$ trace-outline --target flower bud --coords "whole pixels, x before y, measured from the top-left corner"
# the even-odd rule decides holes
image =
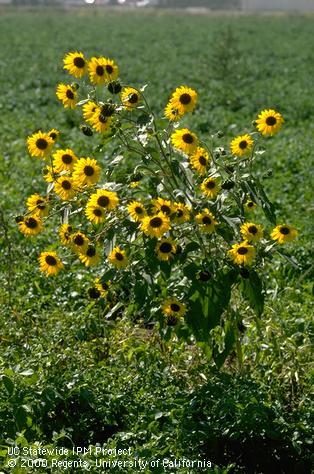
[[[88,290],[88,294],[91,299],[98,299],[101,295],[100,296],[100,291],[95,287],[90,287]]]
[[[223,182],[221,186],[221,188],[225,190],[229,190],[233,188],[235,185],[234,181],[230,180],[226,180],[228,181]]]
[[[108,87],[108,91],[112,94],[119,94],[121,92],[122,88],[121,84],[117,81],[113,81],[109,83],[107,89]]]
[[[92,130],[89,126],[85,125],[81,125],[80,128],[83,134],[87,136],[91,136],[93,135],[93,131]]]

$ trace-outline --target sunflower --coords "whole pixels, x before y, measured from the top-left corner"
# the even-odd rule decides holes
[[[64,149],[56,151],[53,155],[53,166],[55,173],[59,173],[63,171],[72,171],[74,163],[76,162],[78,158],[77,157],[71,149]]]
[[[59,236],[62,243],[62,244],[67,245],[67,246],[71,244],[71,238],[73,231],[74,230],[72,226],[68,224],[62,224],[59,229]]]
[[[194,168],[200,175],[204,175],[206,173],[206,169],[208,166],[210,160],[209,157],[208,152],[202,147],[197,147],[197,148],[194,154],[190,156],[190,163],[193,169]]]
[[[41,219],[37,216],[33,215],[35,216],[30,216],[25,218],[19,222],[19,230],[26,236],[33,236],[39,234],[43,229],[43,225]]]
[[[87,62],[82,52],[76,52],[78,51],[74,52],[71,52],[66,55],[63,60],[64,65],[64,69],[65,69],[72,75],[77,78],[81,78],[86,72],[87,68]]]
[[[79,251],[79,259],[88,267],[97,265],[99,262],[101,257],[95,245],[91,244],[88,245],[88,246],[84,248],[80,253]]]
[[[94,85],[101,85],[105,83],[108,83],[118,78],[119,72],[118,66],[116,64],[113,60],[103,57],[92,57],[88,64],[88,68],[89,72],[90,80]]]
[[[170,228],[170,221],[168,216],[161,212],[160,212],[152,216],[146,216],[142,221],[141,229],[147,236],[159,238],[163,236]]]
[[[89,121],[90,123],[97,132],[103,133],[109,130],[111,126],[112,122],[112,117],[105,116],[102,112],[102,108],[97,108],[95,112],[92,116]]]
[[[52,147],[54,143],[53,139],[50,137],[48,133],[44,133],[40,131],[37,132],[30,136],[29,136],[27,140],[28,150],[31,156],[41,157],[42,158],[46,158],[50,153]]]
[[[126,87],[122,90],[121,95],[121,100],[123,104],[127,110],[131,110],[136,107],[137,107],[140,101],[140,93],[135,89],[131,87]]]
[[[176,252],[177,247],[171,238],[164,238],[159,242],[158,242],[155,248],[156,253],[159,260],[166,261],[173,257]]]
[[[60,135],[60,131],[57,131],[59,130],[52,128],[54,129],[52,129],[48,132],[47,132],[50,138],[55,142],[59,136]]]
[[[54,188],[55,193],[63,200],[66,201],[71,199],[77,194],[78,190],[76,184],[73,180],[73,178],[69,176],[64,175],[56,179],[55,183]]]
[[[245,210],[249,212],[253,211],[255,209],[257,205],[254,201],[250,200],[248,200],[244,205]]]
[[[75,88],[70,85],[65,85],[67,84],[60,83],[57,87],[56,93],[57,97],[63,104],[65,108],[69,108],[73,109],[76,107],[77,97],[77,92]]]
[[[84,252],[88,246],[90,242],[88,238],[84,233],[80,232],[75,232],[75,233],[71,235],[71,245],[74,251],[78,253]]]
[[[42,252],[39,257],[40,267],[40,271],[44,273],[48,276],[54,276],[63,268],[63,264],[58,256],[56,252],[50,251],[52,252]]]
[[[235,137],[231,142],[230,145],[232,153],[237,156],[243,156],[249,154],[252,149],[254,143],[252,138],[249,134],[245,134],[245,135]]]
[[[279,225],[275,227],[271,233],[271,238],[276,241],[280,244],[282,244],[293,241],[297,236],[298,232],[294,227],[289,225],[283,224],[284,225]]]
[[[172,95],[171,101],[175,107],[179,112],[183,114],[187,112],[192,112],[195,107],[197,99],[197,92],[194,90],[186,86],[181,86],[176,89]]]
[[[141,203],[137,201],[133,201],[127,205],[127,209],[132,219],[137,222],[141,221],[143,218],[147,216],[147,213],[145,208],[142,203]]]
[[[124,250],[121,250],[120,247],[116,246],[108,256],[109,261],[114,267],[119,268],[123,268],[127,266],[128,264],[128,259]]]
[[[36,193],[32,195],[27,199],[26,204],[28,210],[33,214],[31,215],[35,215],[39,217],[47,216],[49,211],[48,200],[44,197],[43,197]]]
[[[240,232],[244,240],[248,242],[256,242],[260,240],[263,236],[263,228],[261,225],[252,223],[244,223],[241,227]]]
[[[284,120],[281,114],[272,109],[265,109],[258,115],[258,119],[256,121],[256,126],[259,132],[263,135],[273,135],[277,133],[281,127]]]
[[[162,312],[167,316],[175,316],[179,317],[183,316],[186,312],[186,305],[178,300],[177,298],[169,298],[164,301],[164,302],[162,306]]]
[[[228,252],[230,256],[236,264],[241,265],[251,265],[255,257],[255,248],[246,241],[241,242],[243,243],[238,244],[234,244],[230,250]]]
[[[205,208],[202,212],[198,213],[195,217],[196,222],[200,225],[200,230],[205,233],[211,234],[215,231],[215,227],[217,223],[214,216],[213,215],[209,210],[210,209]]]
[[[185,204],[183,203],[175,203],[177,202],[173,203],[173,213],[171,214],[171,218],[175,223],[180,224],[185,222],[189,220],[190,218],[190,214],[191,208]]]
[[[86,158],[82,158],[76,161],[74,165],[73,174],[73,178],[77,186],[82,186],[84,185],[91,186],[97,183],[99,179],[101,170],[96,160],[88,157]]]
[[[211,199],[214,199],[217,195],[220,190],[221,187],[220,182],[218,178],[210,177],[209,177],[202,182],[201,187],[203,194]]]
[[[184,128],[186,129],[179,129],[173,132],[171,136],[171,141],[173,146],[177,149],[182,151],[188,155],[192,154],[196,151],[197,147],[198,140],[195,134],[188,129]]]
[[[85,214],[88,220],[95,224],[99,224],[105,221],[105,213],[104,209],[99,206],[95,206],[95,205],[89,203],[86,208]]]
[[[109,191],[105,189],[98,189],[95,193],[91,195],[87,205],[91,205],[98,206],[105,210],[110,211],[114,209],[118,206],[119,202],[119,199],[116,192]]]
[[[175,105],[173,101],[171,99],[166,106],[164,110],[164,114],[167,119],[171,121],[179,121],[180,119],[183,115]]]
[[[166,215],[169,216],[173,211],[173,205],[170,201],[159,197],[160,198],[154,199],[152,200],[153,206],[154,204],[153,210],[155,214],[159,212],[161,212]]]
[[[94,114],[100,107],[98,104],[92,101],[89,101],[82,106],[84,120],[89,123],[91,123],[91,120]]]
[[[100,293],[100,295],[104,297],[108,292],[111,283],[109,282],[111,281],[105,282],[103,282],[101,278],[96,278],[95,281],[95,286],[98,290]]]

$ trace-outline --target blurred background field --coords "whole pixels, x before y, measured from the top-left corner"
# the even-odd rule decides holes
[[[3,391],[0,397],[1,445],[20,437],[24,443],[67,444],[70,438],[77,445],[109,441],[110,446],[133,446],[141,456],[174,455],[192,457],[205,456],[221,467],[215,472],[310,472],[310,372],[311,288],[311,212],[314,126],[313,121],[314,104],[311,84],[314,73],[314,15],[191,15],[181,12],[147,10],[122,12],[98,9],[38,10],[23,11],[1,8],[0,13],[0,135],[0,238],[1,362]],[[279,216],[298,228],[301,237],[287,252],[291,262],[276,260],[270,270],[266,309],[258,335],[250,315],[246,318],[244,331],[245,374],[235,374],[231,360],[221,374],[211,367],[196,347],[184,347],[175,341],[166,349],[153,331],[148,331],[139,324],[116,313],[105,318],[103,309],[87,299],[89,276],[75,268],[54,281],[47,281],[37,270],[37,255],[53,237],[45,234],[36,239],[27,239],[18,232],[14,217],[23,212],[26,197],[37,191],[45,193],[45,185],[40,177],[40,162],[28,155],[24,139],[36,129],[58,128],[83,156],[89,148],[88,138],[79,135],[77,117],[70,112],[65,113],[55,97],[56,83],[66,81],[61,62],[66,51],[81,50],[88,56],[99,54],[114,58],[119,65],[123,81],[138,87],[147,83],[154,111],[161,114],[170,92],[180,84],[187,84],[199,92],[199,103],[196,111],[186,123],[204,138],[220,129],[226,132],[220,144],[227,147],[231,138],[248,129],[259,110],[274,107],[284,116],[285,123],[279,135],[269,141],[266,153],[260,156],[258,169]],[[272,276],[279,275],[277,284]]]

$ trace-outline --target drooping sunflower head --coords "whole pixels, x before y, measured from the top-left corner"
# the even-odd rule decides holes
[[[94,204],[88,203],[86,209],[85,213],[88,220],[95,224],[99,224],[105,221],[105,211],[102,207],[93,205]]]
[[[123,250],[118,246],[116,246],[110,253],[108,256],[108,260],[114,267],[119,268],[125,268],[128,264],[128,259],[124,250]]]
[[[263,229],[261,225],[248,222],[249,223],[244,223],[241,227],[240,232],[244,240],[248,242],[256,242],[260,240],[263,236]]]
[[[64,108],[69,108],[73,109],[76,107],[77,99],[77,91],[73,86],[60,83],[57,87],[56,94],[57,98],[63,103]]]
[[[54,181],[56,176],[52,167],[53,166],[45,166],[43,170],[43,177],[46,182],[50,183]]]
[[[63,245],[69,246],[71,243],[71,237],[74,231],[73,227],[71,225],[67,224],[62,224],[59,229],[59,236],[61,241]]]
[[[254,143],[252,138],[249,134],[245,134],[245,135],[235,137],[231,142],[230,146],[233,154],[241,157],[246,155],[250,153],[252,149]]]
[[[171,218],[175,224],[181,224],[189,220],[190,218],[190,214],[191,208],[185,204],[176,202],[174,203],[173,204],[173,213],[171,214]]]
[[[214,216],[213,215],[209,210],[210,209],[205,208],[202,212],[198,213],[195,218],[196,221],[199,225],[202,232],[210,234],[214,232],[215,230],[215,226],[217,225],[217,221],[216,221]]]
[[[19,228],[20,231],[27,237],[36,235],[40,233],[43,229],[43,225],[41,220],[38,216],[34,215],[26,217],[24,219],[18,222]]]
[[[259,132],[263,135],[269,135],[271,136],[277,133],[280,129],[284,120],[281,114],[272,109],[264,109],[258,116],[256,122],[256,126]]]
[[[246,266],[252,265],[253,261],[254,261],[256,252],[255,253],[255,248],[246,241],[243,242],[238,244],[234,244],[230,250],[228,252],[234,263],[238,265],[248,265]]]
[[[89,267],[97,265],[100,261],[100,255],[95,245],[94,245],[90,243],[78,254],[80,260],[85,264],[85,266]]]
[[[60,130],[59,132],[58,130],[53,128],[54,129],[51,129],[48,133],[49,137],[55,142],[58,138],[60,134]]]
[[[173,92],[171,100],[176,109],[178,109],[181,114],[188,112],[192,112],[194,110],[197,100],[197,92],[193,89],[189,87],[185,86],[180,86]]]
[[[183,115],[183,113],[179,111],[175,104],[171,99],[166,106],[164,110],[164,114],[167,119],[171,121],[176,122],[180,120],[180,119]]]
[[[36,193],[32,195],[27,199],[26,204],[28,210],[33,214],[31,215],[35,215],[39,217],[47,216],[49,211],[49,207],[47,198],[43,197]]]
[[[66,201],[71,199],[77,194],[78,190],[78,188],[72,177],[65,175],[64,175],[57,178],[54,185],[54,190],[57,195],[63,200]]]
[[[73,168],[74,164],[77,160],[78,159],[74,152],[70,149],[60,149],[62,150],[57,150],[53,155],[53,166],[54,170],[56,173],[60,173],[63,171],[71,171]]]
[[[186,129],[179,129],[174,131],[171,136],[171,140],[173,147],[189,155],[193,154],[196,151],[198,143],[198,140],[195,134],[188,129],[184,128]]]
[[[31,156],[45,158],[50,154],[52,147],[54,143],[53,139],[49,135],[49,133],[44,133],[39,131],[28,137],[27,142],[29,152]]]
[[[88,64],[88,68],[90,80],[92,84],[97,85],[107,84],[117,79],[119,74],[119,69],[116,63],[112,60],[108,58],[102,57],[92,57]]]
[[[76,52],[71,52],[67,54],[66,55],[63,60],[64,65],[64,69],[66,69],[69,73],[70,74],[77,78],[81,78],[87,71],[87,62],[82,52]]]
[[[179,318],[183,316],[186,312],[186,305],[176,298],[167,298],[162,305],[162,312],[167,316],[175,316]]]
[[[144,233],[150,237],[154,237],[159,238],[163,236],[170,228],[170,220],[168,216],[161,212],[151,216],[146,216],[142,221],[141,229]]]
[[[206,172],[206,170],[210,161],[208,153],[203,147],[197,147],[197,148],[194,154],[190,156],[190,163],[193,169],[195,169],[200,175],[204,175]]]
[[[217,195],[219,192],[221,188],[220,180],[217,178],[213,177],[209,177],[202,182],[201,186],[201,190],[205,196],[209,197],[210,199],[214,199]]]
[[[40,271],[44,273],[48,276],[56,276],[63,267],[63,264],[56,252],[50,251],[52,252],[42,252],[39,257],[40,269]]]
[[[73,171],[73,179],[76,186],[92,186],[97,183],[100,177],[100,173],[101,169],[96,160],[88,157],[86,158],[81,158],[75,163]]]
[[[136,222],[142,221],[145,216],[147,216],[147,213],[145,208],[142,203],[141,203],[137,201],[133,201],[127,205],[127,209],[132,219]]]
[[[172,238],[163,238],[162,240],[158,242],[155,248],[155,250],[157,254],[158,259],[162,261],[167,261],[172,258],[175,254],[176,252],[176,248],[177,248]]]
[[[96,278],[95,281],[95,287],[99,290],[100,294],[102,297],[106,296],[110,287],[111,283],[110,281],[105,282],[100,278]]]
[[[139,105],[141,99],[140,92],[135,89],[131,87],[124,87],[121,93],[121,99],[122,103],[127,110],[131,110],[135,108]]]
[[[276,241],[280,244],[288,243],[296,239],[298,232],[295,227],[285,224],[284,224],[276,226],[272,231],[271,234],[271,238]]]
[[[92,101],[88,101],[82,106],[83,116],[85,121],[89,123],[91,123],[91,120],[93,116],[100,108],[100,107],[96,102]]]
[[[156,213],[161,212],[166,215],[169,216],[170,216],[173,211],[173,205],[171,201],[163,199],[164,198],[159,197],[156,199],[152,200],[153,204],[153,212]]]

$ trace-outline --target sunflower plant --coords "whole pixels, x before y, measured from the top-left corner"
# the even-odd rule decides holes
[[[64,59],[64,69],[73,77],[68,84],[57,84],[56,96],[71,113],[80,115],[82,123],[77,133],[83,133],[85,142],[77,148],[69,143],[66,136],[57,129],[35,131],[26,141],[31,156],[43,162],[43,179],[48,183],[44,196],[36,191],[26,199],[26,212],[17,219],[20,231],[28,238],[34,238],[48,227],[53,228],[60,245],[44,249],[38,257],[39,269],[50,278],[69,268],[86,267],[89,273],[91,298],[102,301],[105,308],[111,311],[118,306],[127,315],[156,325],[165,341],[170,340],[173,334],[188,341],[195,340],[220,367],[232,350],[236,350],[241,361],[239,326],[242,320],[239,302],[244,298],[259,317],[263,313],[265,268],[276,252],[281,253],[281,245],[296,239],[297,231],[290,223],[277,223],[274,208],[254,170],[255,163],[260,157],[263,138],[278,132],[283,123],[281,114],[271,108],[260,112],[252,127],[234,137],[230,143],[222,146],[223,132],[218,132],[202,139],[187,123],[197,104],[199,94],[192,88],[183,84],[172,92],[165,104],[163,117],[156,116],[146,95],[146,86],[136,87],[122,82],[118,65],[111,58],[95,57],[87,59],[83,52],[69,52]],[[126,163],[131,163],[132,173],[124,173]]]

